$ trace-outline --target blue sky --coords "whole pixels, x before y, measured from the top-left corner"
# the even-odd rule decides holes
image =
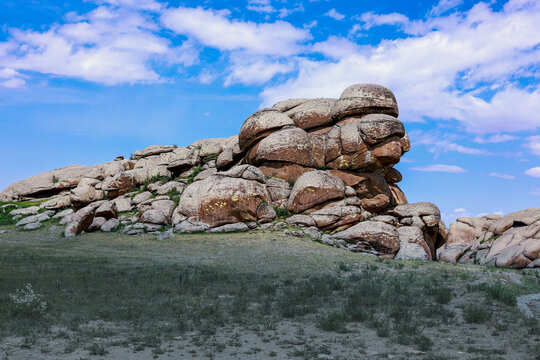
[[[458,216],[474,216],[484,213],[504,213],[540,205],[540,3],[524,0],[477,2],[461,0],[421,1],[297,1],[269,0],[210,1],[100,0],[72,1],[0,1],[0,139],[2,146],[0,188],[36,173],[72,164],[94,164],[108,161],[119,155],[127,155],[152,144],[187,145],[200,138],[236,135],[244,120],[257,109],[291,97],[338,97],[343,89],[354,83],[378,83],[391,88],[397,96],[401,117],[411,138],[412,149],[396,167],[405,175],[401,186],[410,202],[429,200],[439,205],[447,222]]]

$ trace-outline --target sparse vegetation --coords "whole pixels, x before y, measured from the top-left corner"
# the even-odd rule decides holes
[[[52,325],[67,329],[57,337],[67,340],[64,350],[68,354],[78,349],[87,349],[91,355],[106,355],[108,343],[95,340],[113,337],[118,332],[105,327],[88,328],[85,324],[98,320],[114,324],[130,324],[123,328],[124,339],[115,341],[138,352],[149,348],[155,357],[166,349],[163,342],[192,333],[198,334],[193,341],[199,355],[243,343],[231,334],[226,344],[209,345],[210,340],[223,333],[224,327],[258,328],[261,334],[277,334],[281,322],[301,323],[327,333],[324,337],[329,339],[356,333],[358,328],[369,329],[380,339],[424,352],[436,349],[441,337],[432,334],[439,325],[457,322],[453,309],[463,306],[463,319],[470,324],[486,322],[503,337],[522,328],[524,333],[538,334],[538,324],[515,321],[517,308],[506,305],[503,295],[488,295],[490,283],[481,281],[470,287],[472,275],[445,264],[424,263],[418,268],[417,263],[381,261],[302,240],[280,239],[271,234],[240,234],[219,236],[213,235],[186,235],[172,242],[157,242],[149,237],[131,237],[119,234],[86,234],[74,242],[62,238],[44,242],[31,232],[28,238],[11,242],[0,239],[0,337],[29,334],[46,334]],[[22,316],[13,312],[13,303],[9,294],[29,282],[37,289],[48,306],[45,316]],[[307,357],[323,354],[323,348],[308,342],[282,351],[290,356]],[[524,291],[540,291],[540,281],[528,274],[524,285],[506,285],[509,289],[492,293],[520,293]],[[489,307],[483,304],[483,296],[496,300]],[[460,305],[472,299],[478,299],[477,305]],[[251,353],[269,352],[252,346]],[[498,323],[505,318],[513,319],[502,327]],[[491,313],[497,311],[497,321],[490,319]],[[254,245],[259,248],[257,257],[253,257]],[[297,334],[301,339],[313,335],[307,334]],[[275,350],[273,357],[282,356]]]
[[[290,216],[290,215],[289,211],[285,208],[281,208],[277,206],[273,206],[274,210],[276,213],[276,214],[279,219],[285,219]]]
[[[194,180],[197,175],[202,171],[202,167],[201,165],[197,165],[192,168],[192,173],[186,178],[187,180],[187,185],[191,184]]]
[[[220,154],[221,153],[214,153],[216,154],[211,154],[207,156],[203,159],[203,163],[207,163],[213,160],[216,161],[218,158]]]

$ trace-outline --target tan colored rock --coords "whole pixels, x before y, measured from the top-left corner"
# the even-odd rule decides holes
[[[264,203],[261,203],[257,209],[256,216],[260,224],[268,223],[274,220],[277,216],[275,211],[272,206],[267,203],[263,202]]]
[[[315,163],[312,146],[308,135],[304,130],[297,128],[284,128],[269,135],[263,139],[248,152],[247,159],[250,164],[260,164],[268,161],[285,162],[312,167]]]
[[[114,202],[116,206],[118,212],[126,212],[131,210],[132,208],[132,203],[130,198],[122,197],[114,200]]]
[[[108,198],[115,198],[118,196],[126,193],[135,187],[144,183],[149,177],[148,171],[145,169],[134,169],[132,170],[128,170],[114,176],[114,177],[105,179],[102,183],[102,190],[107,192]]]
[[[345,225],[351,225],[366,218],[368,215],[359,208],[355,206],[343,206],[337,205],[331,207],[318,210],[310,214],[317,227],[329,230],[339,228]]]
[[[375,213],[379,212],[386,208],[390,205],[390,199],[387,195],[383,194],[379,194],[375,196],[375,197],[367,199],[363,199],[362,202],[362,208],[370,212]]]
[[[327,125],[332,123],[332,112],[337,101],[336,99],[322,98],[317,99],[311,99],[303,102],[287,111],[286,113],[293,121],[296,125],[298,127],[305,130],[322,126]]]
[[[199,156],[203,159],[207,156],[217,154],[223,152],[227,148],[238,144],[238,135],[236,135],[226,138],[212,138],[199,140],[190,145],[190,147],[199,148]]]
[[[398,185],[394,184],[389,184],[389,188],[391,192],[391,203],[396,206],[403,205],[407,204],[408,202],[406,197],[402,190],[400,189]]]
[[[291,109],[300,105],[305,102],[311,100],[307,98],[297,98],[295,99],[290,99],[282,101],[279,102],[273,105],[272,109],[279,110],[277,111],[285,112]]]
[[[143,212],[141,216],[140,217],[140,222],[143,223],[153,224],[160,225],[167,225],[168,221],[165,215],[161,211],[154,209],[150,209],[148,210]]]
[[[197,218],[201,221],[213,227],[232,223],[257,221],[257,211],[262,203],[270,203],[270,196],[264,183],[239,177],[230,177],[219,173],[213,175],[206,179],[192,184],[185,189],[180,201],[180,211],[184,216]],[[244,168],[242,176],[252,176],[258,169],[252,167]]]
[[[159,200],[152,202],[152,208],[159,211],[164,214],[165,218],[167,219],[167,223],[170,223],[172,218],[173,212],[175,210],[176,206],[175,202],[171,200],[165,199],[161,200]]]
[[[286,222],[292,225],[307,227],[315,226],[315,222],[311,216],[307,215],[300,214],[296,214],[291,216],[286,219]]]
[[[115,218],[117,217],[117,213],[118,213],[116,205],[114,201],[107,201],[98,207],[95,212],[95,216],[98,217],[102,217],[106,219]]]
[[[384,114],[369,114],[362,117],[358,123],[358,127],[365,142],[372,145],[376,144],[392,136],[396,136],[401,139],[405,134],[405,130],[403,124],[396,118],[392,116]],[[398,140],[400,147],[401,149],[401,142]]]
[[[261,139],[267,136],[273,132],[289,125],[294,127],[294,122],[285,114],[277,110],[271,109],[264,109],[256,112],[247,119],[242,126],[239,133],[238,138],[240,148],[243,152]]]
[[[387,255],[391,257],[397,253],[400,247],[399,234],[395,227],[382,222],[372,221],[363,221],[344,231],[334,234],[334,238],[344,240],[349,243],[355,245],[354,251],[367,251],[374,250],[381,254]]]
[[[84,231],[88,230],[93,221],[94,217],[94,209],[91,207],[86,207],[79,210],[74,214],[70,217],[69,222],[66,227],[64,233],[65,237],[72,237],[79,234]]]
[[[72,188],[76,186],[82,178],[89,177],[99,176],[99,172],[92,167],[79,165],[72,165],[63,168],[39,174],[23,180],[18,181],[10,185],[0,193],[0,201],[4,202],[38,198],[46,198],[63,190]]]
[[[154,155],[158,155],[164,153],[172,152],[178,146],[172,145],[173,146],[165,145],[151,145],[144,149],[140,155],[140,157],[146,157]]]
[[[342,199],[345,195],[345,184],[338,178],[328,172],[318,170],[314,170],[305,173],[298,178],[293,187],[287,205],[288,210],[293,213],[298,213],[333,199]]]
[[[370,149],[370,153],[373,159],[374,159],[372,163],[377,168],[381,168],[389,165],[393,165],[398,163],[401,157],[402,153],[401,143],[399,137],[390,137],[384,141],[374,147]],[[364,167],[368,169],[369,164]]]
[[[397,103],[393,94],[390,90],[380,85],[368,84],[356,84],[347,88],[342,94],[334,109],[334,118],[341,119],[348,116],[354,115],[376,113],[382,113],[391,115],[397,117],[399,113]]]
[[[312,170],[312,168],[307,167],[296,164],[292,164],[283,162],[265,162],[258,166],[258,167],[266,177],[270,177],[282,179],[287,181],[294,182],[303,174],[307,172]]]
[[[399,234],[400,244],[400,249],[397,255],[396,254],[396,259],[418,259],[431,260],[432,258],[431,252],[429,246],[425,241],[423,232],[417,227],[411,226],[404,226],[397,229]],[[411,243],[417,246],[410,246]]]
[[[172,158],[166,168],[175,175],[177,175],[190,168],[199,164],[201,160],[199,155],[201,150],[197,147],[187,147],[176,148],[172,153]]]
[[[71,190],[70,196],[70,200],[71,204],[75,207],[82,207],[102,198],[103,195],[101,191],[97,191],[92,187],[88,185],[82,185],[84,186],[79,186]]]
[[[132,204],[137,205],[138,205],[152,198],[153,196],[151,192],[147,191],[140,193],[133,197],[133,198],[131,201]]]

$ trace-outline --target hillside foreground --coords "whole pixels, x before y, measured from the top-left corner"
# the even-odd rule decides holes
[[[540,325],[537,319],[524,318],[516,305],[516,296],[540,292],[540,273],[536,270],[513,270],[471,265],[416,261],[389,260],[354,253],[308,240],[286,235],[281,231],[256,231],[238,234],[182,234],[161,242],[151,235],[130,236],[117,233],[88,233],[73,239],[64,238],[60,229],[49,226],[33,231],[22,231],[11,226],[2,226],[0,237],[0,350],[4,359],[74,359],[113,358],[117,359],[220,358],[257,359],[266,358],[317,359],[535,359],[540,353]],[[10,296],[29,283],[47,305],[43,313],[14,304]]]

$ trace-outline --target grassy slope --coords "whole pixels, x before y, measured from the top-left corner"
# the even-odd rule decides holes
[[[440,359],[453,358],[441,355],[441,330],[458,332],[471,326],[487,328],[497,344],[509,348],[519,346],[515,353],[529,356],[539,352],[538,339],[540,335],[538,323],[521,319],[515,305],[515,295],[540,291],[538,272],[525,272],[435,263],[382,260],[275,233],[251,233],[228,235],[185,235],[157,243],[154,237],[96,233],[67,239],[46,230],[22,233],[8,227],[10,233],[0,235],[0,337],[20,335],[30,339],[48,332],[53,324],[69,329],[72,349],[90,344],[95,334],[84,333],[82,325],[97,319],[129,325],[123,345],[159,347],[163,341],[193,330],[209,338],[226,325],[246,327],[260,325],[268,328],[285,319],[314,324],[323,332],[346,333],[357,324],[376,331],[377,336],[420,350],[430,359],[437,353]],[[37,292],[43,294],[49,306],[44,316],[24,315],[11,302],[8,294],[30,282]],[[506,350],[495,349],[485,356],[504,356]],[[309,352],[295,354],[309,359]],[[475,348],[473,344],[468,347],[476,357]]]

